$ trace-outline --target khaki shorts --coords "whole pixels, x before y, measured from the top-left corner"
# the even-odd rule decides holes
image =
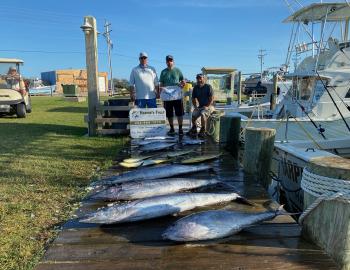
[[[208,118],[214,110],[213,106],[209,106],[208,109],[200,108],[196,108],[192,113],[192,118],[193,118],[197,119],[203,115],[206,118]]]

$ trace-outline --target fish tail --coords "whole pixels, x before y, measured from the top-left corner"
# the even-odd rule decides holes
[[[239,194],[235,200],[238,202],[252,206],[256,205],[255,204],[244,197],[240,195]]]
[[[301,213],[302,212],[292,213],[288,212],[284,209],[284,205],[280,205],[275,211],[276,215],[300,215]]]

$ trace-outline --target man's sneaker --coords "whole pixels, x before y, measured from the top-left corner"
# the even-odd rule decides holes
[[[198,137],[203,138],[207,137],[206,136],[206,133],[204,129],[201,129],[198,135]]]
[[[174,129],[170,129],[167,133],[168,136],[174,136],[175,134],[175,130]]]
[[[178,131],[179,136],[183,136],[184,134],[182,127],[180,130],[179,128],[179,133]]]
[[[191,128],[186,134],[189,136],[196,136],[197,134],[197,129],[195,128]]]

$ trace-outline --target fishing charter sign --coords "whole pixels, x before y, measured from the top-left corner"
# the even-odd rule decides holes
[[[162,136],[166,135],[166,113],[164,108],[135,108],[130,110],[129,116],[130,122],[130,136],[133,138],[140,138],[156,136]]]

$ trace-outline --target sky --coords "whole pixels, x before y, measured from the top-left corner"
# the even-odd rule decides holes
[[[236,68],[244,73],[259,72],[260,68],[258,57],[259,49],[266,49],[264,67],[280,66],[285,60],[291,28],[291,24],[283,24],[282,20],[290,15],[291,11],[284,0],[122,0],[107,0],[103,1],[91,0],[62,0],[58,1],[38,0],[14,0],[0,2],[0,17],[2,33],[0,40],[0,57],[13,57],[23,59],[25,63],[22,71],[24,76],[39,77],[41,72],[59,69],[76,68],[86,68],[84,34],[80,28],[84,16],[90,15],[96,18],[99,32],[103,33],[105,20],[111,23],[111,37],[114,46],[112,55],[113,77],[128,79],[132,68],[138,64],[138,54],[142,51],[148,52],[150,65],[154,66],[159,74],[165,66],[165,57],[168,53],[174,56],[176,65],[181,69],[185,77],[192,80],[203,66],[228,67]],[[107,58],[107,47],[105,39],[101,33],[98,38],[99,64],[99,71],[108,71]],[[304,0],[288,0],[294,9],[318,1]]]

